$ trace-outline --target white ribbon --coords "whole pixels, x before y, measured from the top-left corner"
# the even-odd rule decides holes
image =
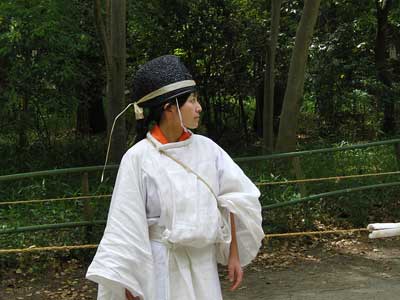
[[[186,87],[195,86],[196,86],[196,82],[193,80],[182,80],[184,81],[179,81],[162,87],[144,96],[136,102],[138,103],[136,104],[140,104],[149,100],[175,90]]]

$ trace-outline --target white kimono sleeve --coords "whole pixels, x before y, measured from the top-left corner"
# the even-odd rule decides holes
[[[111,202],[106,228],[96,254],[86,274],[86,278],[99,284],[98,300],[125,300],[125,288],[129,290],[133,295],[140,296],[140,299],[155,300],[153,261],[148,232],[148,226],[146,217],[145,202],[141,185],[141,171],[138,162],[138,155],[134,155],[133,151],[128,151],[124,156],[121,162],[116,181]]]
[[[219,177],[219,186],[218,203],[225,221],[229,222],[229,212],[234,214],[235,220],[237,241],[241,265],[244,266],[250,263],[254,259],[258,252],[264,237],[264,233],[262,227],[262,223],[261,206],[259,200],[260,192],[257,188],[244,173],[240,168],[222,148],[219,148],[219,154],[217,160],[217,165]],[[230,243],[220,243],[217,247],[217,256],[218,262],[225,265],[228,261],[230,248]]]

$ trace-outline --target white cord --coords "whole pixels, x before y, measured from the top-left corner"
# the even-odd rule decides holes
[[[127,109],[131,106],[135,104],[134,103],[130,103],[115,117],[113,123],[110,133],[108,145],[107,150],[106,157],[102,172],[101,179],[101,183],[103,182],[106,165],[107,165],[110,148],[112,136],[117,119],[124,114]]]
[[[103,182],[104,178],[105,169],[107,164],[109,155],[112,137],[112,136],[116,122],[120,116],[122,116],[125,112],[130,106],[135,105],[135,103],[130,103],[115,117],[113,123],[110,133],[110,135],[107,149],[105,162],[103,168],[101,178],[101,183]],[[188,130],[183,123],[183,121],[181,113],[179,106],[178,100],[179,99],[175,98],[179,117],[181,125],[181,126],[185,132],[188,132]]]
[[[185,132],[188,132],[188,130],[183,123],[183,121],[181,113],[179,106],[178,99],[176,98],[175,97],[176,103],[177,108],[180,121],[181,125],[181,126]]]

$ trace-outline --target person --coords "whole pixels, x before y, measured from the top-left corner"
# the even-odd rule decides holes
[[[242,266],[248,265],[258,252],[263,238],[261,207],[258,199],[261,193],[224,150],[210,139],[189,131],[198,127],[202,108],[198,99],[195,81],[177,56],[165,55],[149,61],[137,71],[133,85],[133,99],[138,117],[146,110],[146,118],[137,121],[137,143],[127,151],[121,160],[109,210],[106,228],[94,258],[85,276],[98,284],[98,300],[122,299],[163,300],[221,300],[222,296],[217,266],[218,262],[228,266],[228,277],[231,282],[231,290],[237,289],[243,278]]]

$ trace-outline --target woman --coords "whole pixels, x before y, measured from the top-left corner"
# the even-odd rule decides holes
[[[222,300],[217,268],[217,263],[228,265],[228,276],[232,284],[231,289],[235,290],[241,283],[243,276],[241,267],[247,264],[256,256],[264,236],[261,225],[261,208],[258,201],[259,191],[225,152],[208,138],[194,134],[188,130],[197,128],[202,108],[197,98],[196,85],[188,71],[177,57],[168,54],[146,63],[137,73],[134,82],[135,112],[142,115],[141,107],[149,110],[147,118],[138,122],[138,141],[124,156],[120,165],[111,203],[106,228],[94,259],[87,272],[87,278],[99,284],[98,299],[191,300]],[[153,125],[149,132],[146,130]]]

